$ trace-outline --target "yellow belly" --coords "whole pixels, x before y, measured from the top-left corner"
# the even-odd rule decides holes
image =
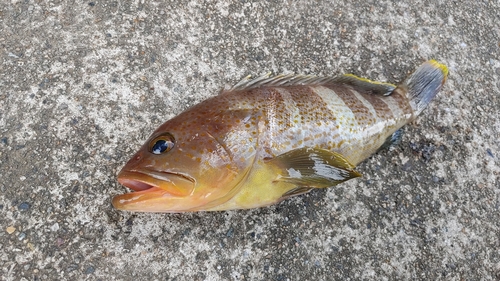
[[[282,200],[283,194],[295,188],[295,185],[287,182],[277,181],[281,175],[281,169],[272,165],[258,161],[245,180],[241,183],[240,191],[232,198],[229,201],[206,210],[212,211],[236,209],[247,209],[266,206],[274,204]]]

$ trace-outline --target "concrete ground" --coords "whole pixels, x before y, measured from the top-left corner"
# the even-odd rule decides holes
[[[500,279],[500,24],[500,1],[228,1],[76,1],[11,1],[0,6],[0,280],[496,280]],[[268,208],[223,212],[180,214],[139,214],[114,210],[110,203],[112,196],[128,191],[115,181],[117,172],[159,124],[250,74],[291,72],[321,75],[352,73],[380,81],[399,82],[418,65],[432,57],[450,66],[450,76],[443,90],[419,119],[407,126],[401,143],[368,159],[358,169],[365,176],[326,190],[318,190]]]

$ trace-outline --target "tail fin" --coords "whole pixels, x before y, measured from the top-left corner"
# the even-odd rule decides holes
[[[429,60],[416,69],[414,73],[409,76],[398,88],[402,88],[406,90],[411,105],[414,111],[414,116],[418,116],[427,106],[439,91],[446,80],[448,73],[448,69],[445,65],[441,64],[434,60]]]

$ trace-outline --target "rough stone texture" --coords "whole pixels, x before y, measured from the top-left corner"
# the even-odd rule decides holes
[[[500,99],[500,3],[496,1],[316,1],[103,1],[83,2],[12,0],[0,5],[0,271],[1,280],[424,280],[498,280],[500,276]],[[127,191],[115,181],[116,173],[157,125],[249,74],[292,72],[321,75],[336,75],[348,72],[378,80],[398,82],[426,59],[435,58],[450,66],[449,82],[421,118],[406,127],[402,143],[373,157],[357,168],[365,176],[327,190],[318,190],[271,207],[253,210],[184,214],[134,214],[114,210],[109,202],[112,196]]]

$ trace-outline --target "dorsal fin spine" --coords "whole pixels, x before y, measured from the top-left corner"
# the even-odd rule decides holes
[[[271,77],[271,73],[267,73],[251,80],[251,76],[247,76],[228,90],[224,91],[237,91],[248,90],[263,87],[278,87],[312,85],[324,85],[336,83],[340,83],[352,86],[356,89],[367,90],[377,94],[388,95],[397,87],[395,85],[388,83],[374,81],[351,74],[347,74],[337,77],[319,77],[311,75],[282,74]]]
[[[309,85],[321,85],[334,82],[339,78],[327,77],[320,77],[309,75],[282,74],[276,76],[270,77],[271,73],[267,73],[251,80],[251,76],[247,76],[240,81],[227,91],[236,91],[253,89],[261,87],[275,87],[286,86]]]

